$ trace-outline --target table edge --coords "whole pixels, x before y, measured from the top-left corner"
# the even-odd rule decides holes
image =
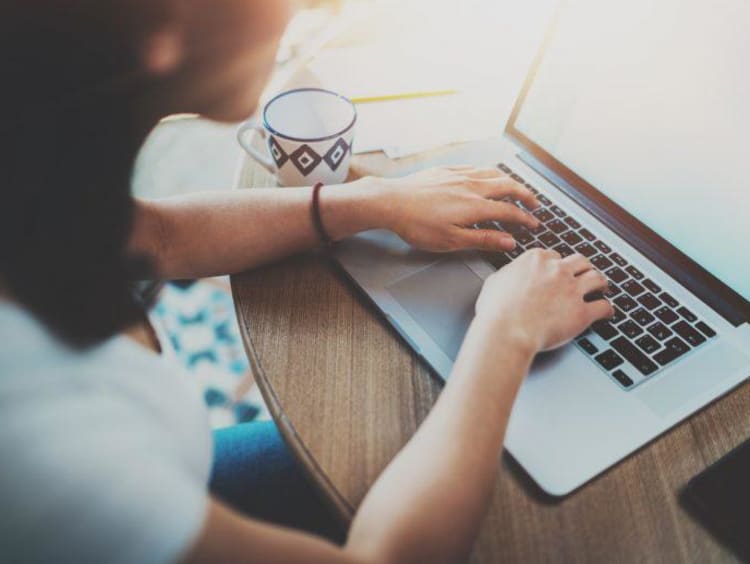
[[[350,523],[354,514],[354,508],[336,488],[320,467],[313,456],[305,445],[294,426],[281,407],[281,403],[267,377],[254,345],[252,337],[240,311],[236,285],[236,275],[230,275],[230,282],[235,311],[243,343],[250,365],[251,370],[268,409],[286,444],[313,482],[315,486],[334,510],[338,519],[344,524]]]

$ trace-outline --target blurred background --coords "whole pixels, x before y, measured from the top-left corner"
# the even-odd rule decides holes
[[[469,104],[457,115],[441,115],[442,120],[464,120],[480,115],[490,123],[488,129],[499,134],[552,11],[555,0],[322,0],[294,2],[297,11],[287,30],[277,57],[277,71],[266,92],[266,98],[279,91],[296,76],[312,71],[318,73],[325,86],[349,95],[376,95],[392,89],[442,87],[458,89],[490,101],[494,105],[490,113]],[[213,124],[196,118],[167,120],[156,129],[143,147],[133,179],[135,195],[160,196],[199,190],[231,188],[240,155],[234,136],[237,125]]]
[[[360,105],[355,152],[382,150],[391,158],[401,158],[439,146],[500,134],[554,8],[554,0],[326,0],[293,2],[296,9],[278,53],[275,73],[264,95],[264,100],[289,86],[322,86],[351,97],[372,97],[419,91],[452,90],[457,94],[433,99]],[[162,290],[152,316],[181,361],[201,384],[215,428],[269,416],[251,375],[237,326],[228,278],[166,284]],[[142,197],[162,197],[199,191],[232,189],[243,157],[235,138],[236,124],[214,124],[193,116],[169,116],[150,134],[138,158],[133,178],[133,194]],[[397,128],[400,139],[392,138]]]

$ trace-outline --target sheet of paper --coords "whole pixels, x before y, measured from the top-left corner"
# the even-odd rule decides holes
[[[383,150],[392,158],[399,158],[444,145],[489,137],[501,133],[508,110],[496,101],[476,94],[464,93],[455,95],[363,104],[358,105],[358,120],[354,148],[355,154]]]
[[[447,76],[440,61],[431,61],[422,54],[414,51],[405,53],[392,46],[378,44],[374,45],[325,50],[319,53],[307,67],[316,76],[324,87],[333,90],[350,98],[383,96],[409,92],[447,90],[456,89],[455,77]]]

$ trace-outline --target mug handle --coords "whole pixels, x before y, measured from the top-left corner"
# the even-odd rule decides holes
[[[257,150],[247,139],[246,133],[249,131],[254,131],[260,134],[261,138],[265,141],[267,137],[266,131],[256,118],[252,118],[240,126],[237,132],[237,139],[241,147],[262,166],[272,174],[276,174],[275,164],[268,154],[264,154]]]

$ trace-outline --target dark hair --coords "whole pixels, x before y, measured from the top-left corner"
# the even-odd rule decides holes
[[[130,176],[142,133],[134,120],[143,95],[152,85],[138,73],[138,45],[143,34],[169,16],[168,0],[9,0],[0,7],[0,68],[3,84],[0,88],[0,126],[4,140],[0,155],[0,179],[2,195],[0,206],[0,278],[14,297],[68,343],[81,347],[100,341],[136,320],[143,311],[132,291],[132,281],[147,274],[148,264],[146,257],[126,257],[125,250],[132,225],[134,206],[130,191]]]

